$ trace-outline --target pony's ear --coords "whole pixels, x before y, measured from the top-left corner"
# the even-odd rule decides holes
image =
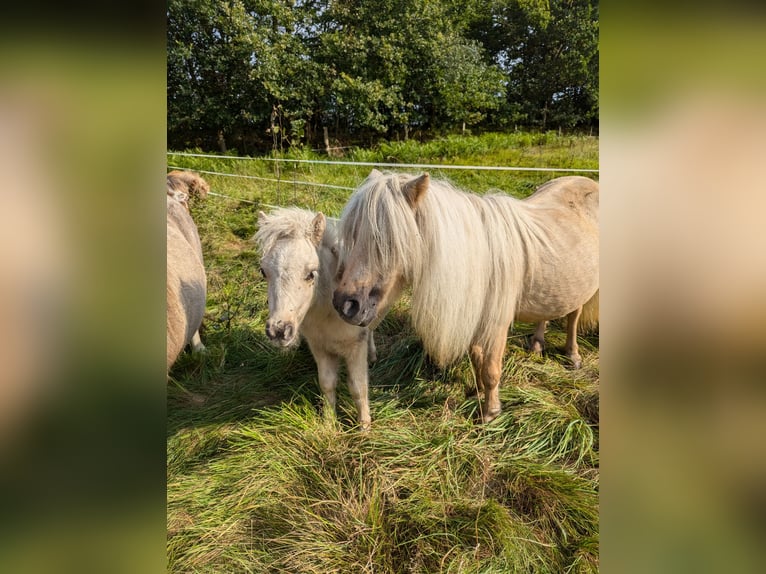
[[[383,173],[379,170],[375,168],[373,168],[370,173],[368,177],[379,177],[383,176]]]
[[[259,225],[262,224],[267,216],[262,210],[258,212],[258,221]]]
[[[315,217],[312,222],[310,233],[310,238],[314,245],[318,246],[321,242],[325,230],[326,224],[326,219],[323,213],[319,212]]]
[[[403,192],[408,202],[413,209],[417,207],[417,206],[425,195],[430,183],[430,177],[428,173],[424,173],[424,174],[406,183],[403,187]]]

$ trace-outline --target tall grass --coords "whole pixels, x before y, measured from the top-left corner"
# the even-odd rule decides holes
[[[561,136],[553,132],[535,134],[534,133],[486,134],[480,136],[450,136],[425,143],[413,140],[384,143],[370,149],[351,149],[341,160],[348,161],[413,164],[418,163],[460,165],[594,169],[598,169],[598,139],[591,136]],[[169,155],[168,164],[200,170],[277,180],[279,182],[224,177],[212,175],[207,176],[215,191],[243,199],[270,204],[293,204],[316,209],[320,207],[332,215],[339,214],[350,192],[341,190],[307,186],[296,182],[312,182],[354,188],[366,177],[371,168],[364,166],[339,166],[299,163],[291,160],[317,159],[328,160],[325,156],[307,149],[297,148],[282,154],[272,154],[268,161],[213,158],[187,158]],[[479,193],[498,190],[520,197],[528,195],[540,184],[556,176],[567,173],[522,172],[432,169],[430,175],[449,179],[458,185]],[[407,169],[409,173],[418,169]]]
[[[341,381],[338,418],[322,416],[314,362],[305,345],[284,353],[270,347],[263,332],[267,312],[265,287],[258,272],[258,255],[249,239],[255,231],[258,210],[268,203],[296,203],[338,215],[350,192],[310,188],[209,176],[213,191],[256,201],[255,205],[215,196],[191,206],[202,237],[210,285],[203,337],[209,352],[203,357],[183,355],[172,370],[168,388],[168,568],[169,572],[416,573],[597,572],[598,564],[598,335],[580,338],[583,369],[573,373],[555,355],[564,343],[564,333],[554,324],[549,335],[549,350],[542,359],[526,352],[526,337],[533,327],[519,324],[509,335],[501,389],[504,413],[487,427],[477,423],[478,405],[468,359],[442,370],[430,363],[409,323],[406,295],[376,331],[380,360],[370,369],[372,429],[365,433],[356,429],[354,404]],[[566,161],[579,167],[593,167],[598,150],[595,138],[567,138],[552,134],[490,134],[475,138],[451,138],[422,145],[406,142],[353,152],[352,157],[372,161],[497,164],[512,153],[544,163],[556,161],[569,149]],[[495,186],[521,196],[551,176],[460,172],[458,177],[476,180],[472,189],[481,193]],[[306,180],[354,187],[366,176],[367,168],[299,165],[295,172]],[[275,165],[233,160],[183,158],[183,167],[273,177]]]

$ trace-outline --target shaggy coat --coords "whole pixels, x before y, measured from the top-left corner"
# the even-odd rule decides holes
[[[191,343],[196,352],[205,350],[198,332],[204,315],[206,300],[206,277],[200,240],[196,226],[184,204],[168,194],[167,201],[167,321],[167,370],[170,368],[186,345]]]
[[[470,351],[479,388],[484,387],[488,399],[483,419],[491,421],[501,410],[496,392],[508,328],[514,320],[537,322],[567,316],[574,331],[583,306],[596,296],[599,283],[598,254],[598,183],[583,177],[564,177],[549,181],[524,201],[498,194],[482,196],[466,193],[443,181],[431,181],[427,174],[417,178],[401,174],[385,174],[374,170],[349,201],[341,217],[342,261],[344,268],[333,298],[336,309],[347,322],[364,325],[379,319],[406,285],[412,286],[411,320],[430,357],[441,366],[451,363]],[[575,336],[567,347],[575,366],[580,366]]]
[[[331,305],[333,281],[338,265],[338,249],[335,225],[322,214],[296,208],[279,208],[268,214],[260,212],[259,225],[255,238],[262,256],[261,271],[268,282],[269,317],[266,323],[266,333],[271,341],[281,347],[288,347],[298,343],[301,335],[305,338],[317,365],[319,383],[325,402],[325,414],[334,416],[336,403],[336,388],[340,359],[344,359],[347,365],[349,391],[357,409],[359,425],[365,430],[370,424],[368,393],[368,360],[375,361],[375,349],[372,331],[366,327],[354,326],[342,321]]]
[[[194,172],[188,171],[173,170],[167,174],[167,194],[173,197],[188,207],[188,202],[191,197],[200,199],[204,199],[209,192],[209,184],[198,174]]]

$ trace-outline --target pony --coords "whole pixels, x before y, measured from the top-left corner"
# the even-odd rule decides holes
[[[432,180],[429,175],[386,174],[374,169],[350,198],[343,211],[339,226],[342,250],[333,304],[340,316],[350,324],[362,326],[381,319],[406,286],[412,287],[411,321],[431,359],[443,367],[469,352],[478,392],[484,391],[483,422],[488,422],[500,415],[499,385],[508,329],[515,320],[537,323],[532,350],[541,351],[546,320],[568,316],[566,352],[575,367],[581,364],[576,337],[578,322],[585,306],[592,321],[596,321],[599,282],[598,183],[588,178],[576,176],[557,178],[542,185],[524,201],[503,194],[475,195],[458,189],[446,181]]]
[[[276,209],[269,214],[259,213],[259,227],[254,237],[262,255],[260,272],[268,283],[268,300],[269,314],[265,328],[266,336],[278,347],[287,348],[297,344],[301,336],[306,340],[317,366],[319,385],[323,395],[326,415],[334,416],[336,405],[336,389],[340,358],[347,363],[349,391],[356,406],[360,428],[367,431],[371,422],[368,398],[368,363],[377,360],[372,330],[366,326],[356,326],[343,321],[337,314],[332,305],[333,281],[338,267],[338,248],[335,222],[327,220],[324,214],[294,207]]]
[[[194,352],[205,352],[205,347],[201,340],[199,332],[205,310],[207,282],[201,243],[197,228],[189,212],[187,189],[176,181],[171,189],[171,179],[169,174],[167,190],[167,272],[166,311],[167,329],[166,350],[168,371],[186,346],[190,343]]]

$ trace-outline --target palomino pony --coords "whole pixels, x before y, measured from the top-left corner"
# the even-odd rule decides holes
[[[353,326],[341,320],[333,308],[331,299],[334,278],[338,264],[337,236],[334,223],[328,222],[323,214],[297,208],[278,208],[269,215],[259,212],[259,229],[254,237],[262,253],[261,272],[268,282],[269,317],[266,324],[266,334],[273,343],[285,348],[297,343],[300,338],[299,331],[305,337],[317,365],[319,384],[325,400],[325,415],[335,415],[336,389],[340,357],[345,360],[348,368],[348,387],[357,409],[359,423],[362,429],[368,429],[371,422],[368,399],[368,360],[375,362],[375,350],[372,331],[365,326]]]
[[[197,228],[188,210],[188,193],[180,186],[171,187],[171,179],[168,175],[167,198],[167,320],[167,369],[169,369],[187,344],[191,344],[194,352],[205,351],[199,333],[206,305],[206,274],[203,261],[202,247]]]
[[[373,171],[352,196],[342,214],[340,228],[343,253],[333,303],[340,316],[349,323],[362,326],[379,321],[407,284],[412,287],[411,320],[429,355],[441,366],[451,363],[469,351],[478,390],[485,393],[482,420],[491,422],[501,411],[498,389],[508,329],[515,320],[539,323],[533,345],[541,342],[546,320],[567,316],[569,321],[566,350],[576,367],[580,362],[576,338],[577,323],[584,306],[595,304],[599,285],[598,183],[583,177],[561,177],[543,185],[524,201],[500,194],[483,196],[466,193],[443,181],[431,181],[427,173],[418,177]]]

